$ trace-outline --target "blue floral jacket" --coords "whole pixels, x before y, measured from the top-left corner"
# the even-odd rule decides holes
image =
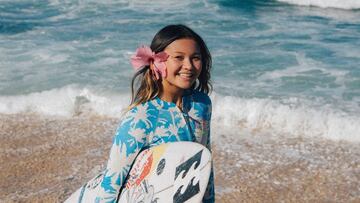
[[[157,97],[155,99],[148,101],[133,108],[127,112],[117,130],[113,142],[108,163],[99,187],[98,186],[95,202],[115,202],[120,189],[124,183],[131,166],[138,153],[145,148],[158,145],[163,143],[181,141],[191,141],[205,144],[210,151],[210,124],[212,107],[210,98],[206,94],[193,90],[183,96],[183,107],[181,111],[174,103],[164,101]],[[214,202],[214,190],[213,167],[212,167],[210,179],[203,202]]]

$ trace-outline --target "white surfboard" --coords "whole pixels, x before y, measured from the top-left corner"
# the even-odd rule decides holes
[[[197,203],[201,202],[207,186],[209,179],[211,167],[211,154],[209,150],[203,146],[199,144],[191,142],[176,142],[159,145],[145,150],[140,153],[136,159],[127,179],[126,183],[122,189],[118,202],[123,203],[167,203],[171,202],[178,203]]]
[[[171,202],[178,203],[197,203],[201,202],[208,183],[211,169],[211,153],[207,148],[200,144],[192,142],[174,142],[158,145],[144,150],[137,156],[118,197],[117,202],[122,203],[167,203]],[[70,196],[64,203],[93,202],[96,198],[96,192],[93,190],[101,189],[99,185],[103,178],[103,174],[99,174]]]

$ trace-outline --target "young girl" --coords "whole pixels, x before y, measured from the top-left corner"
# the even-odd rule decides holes
[[[142,149],[168,142],[185,141],[191,141],[201,143],[210,149],[210,136],[211,102],[207,94],[211,91],[210,78],[211,56],[207,47],[201,37],[189,28],[183,25],[169,25],[160,30],[153,39],[150,47],[140,47],[132,57],[130,61],[137,72],[132,81],[132,101],[125,116],[117,130],[110,153],[110,157],[105,171],[92,182],[94,190],[95,202],[116,202],[120,189],[123,185],[132,164],[137,155]],[[207,190],[202,202],[214,202],[214,191],[213,170],[212,170]],[[82,189],[78,198],[80,202],[84,195],[85,187],[90,187],[88,182]],[[140,84],[134,93],[134,84],[137,80]]]

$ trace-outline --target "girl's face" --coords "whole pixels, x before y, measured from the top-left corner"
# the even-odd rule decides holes
[[[169,91],[173,93],[181,92],[186,89],[190,88],[194,83],[200,74],[202,69],[201,55],[199,47],[196,42],[192,39],[179,39],[174,41],[170,44],[164,50],[169,56],[166,62],[165,62],[167,70],[167,77],[163,78],[162,83],[163,88],[164,92]]]

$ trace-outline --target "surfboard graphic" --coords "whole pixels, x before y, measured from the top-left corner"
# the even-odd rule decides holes
[[[120,203],[167,203],[171,202],[178,203],[200,203],[205,192],[209,179],[211,168],[211,154],[209,150],[202,145],[192,142],[173,142],[159,145],[141,151],[136,158],[131,168],[127,178],[120,191],[116,201]],[[91,202],[97,201],[96,190],[101,189],[100,184],[105,179],[103,172],[92,179],[70,196],[65,202],[68,203]]]
[[[204,194],[208,183],[211,167],[211,153],[203,146],[199,144],[191,142],[176,142],[174,143],[169,143],[150,148],[141,152],[136,159],[127,179],[126,184],[122,189],[118,202],[122,202],[137,203],[141,202],[158,203],[167,202],[181,203],[185,202],[190,203],[200,203]]]

